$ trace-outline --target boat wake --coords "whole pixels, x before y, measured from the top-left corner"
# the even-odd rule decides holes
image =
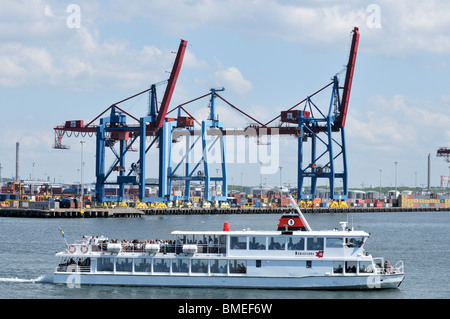
[[[23,283],[53,283],[53,277],[51,276],[46,275],[42,275],[37,278],[33,279],[29,279],[17,278],[18,277],[12,278],[0,278],[0,282]]]

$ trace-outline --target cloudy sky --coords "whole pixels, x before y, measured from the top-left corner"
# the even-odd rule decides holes
[[[436,157],[436,149],[445,146],[450,147],[450,84],[449,79],[450,57],[450,3],[446,1],[353,1],[239,0],[150,0],[112,1],[0,0],[0,132],[2,177],[13,177],[15,173],[15,143],[20,142],[20,176],[69,182],[80,181],[80,140],[84,140],[85,181],[93,181],[95,176],[95,137],[64,137],[63,144],[70,146],[70,150],[54,150],[54,127],[68,120],[92,120],[111,104],[148,88],[150,84],[167,80],[181,38],[189,42],[171,107],[208,93],[212,87],[225,87],[221,96],[260,121],[265,123],[328,83],[347,64],[352,28],[358,25],[361,36],[346,127],[349,187],[379,186],[381,173],[382,185],[394,185],[394,162],[398,162],[398,186],[427,185],[427,156],[431,153],[431,185],[439,186],[441,175],[448,175],[450,164]],[[256,163],[241,165],[232,162],[229,166],[230,182],[239,183],[242,175],[245,184],[257,184],[263,178],[267,184],[279,185],[279,170],[259,176],[260,166]],[[278,144],[280,151],[277,166],[281,166],[283,183],[296,184],[297,147],[295,138],[282,137]],[[252,121],[240,115],[218,100],[219,119],[229,128],[242,128]],[[125,110],[138,118],[147,114],[149,96],[143,95],[122,105]],[[207,116],[208,99],[187,108],[200,119]],[[331,91],[325,91],[318,101],[327,109]],[[165,86],[160,86],[158,95],[162,98]]]

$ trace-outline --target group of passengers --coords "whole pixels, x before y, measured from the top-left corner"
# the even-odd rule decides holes
[[[148,244],[155,244],[159,245],[160,249],[160,252],[164,253],[175,252],[175,248],[174,243],[170,240],[162,240],[158,239],[154,240],[142,240],[142,241],[135,239],[131,241],[125,239],[121,241],[122,250],[125,251],[129,251],[142,252],[145,250],[145,246]],[[117,243],[117,239],[113,240]]]
[[[93,236],[84,236],[83,234],[82,240],[82,244],[86,245],[91,246],[92,251],[106,251],[107,249],[108,239],[104,238],[105,237]]]
[[[203,240],[182,240],[178,239],[177,241],[157,239],[149,240],[138,240],[136,239],[132,240],[124,239],[120,241],[117,239],[112,239],[110,240],[106,238],[97,236],[82,236],[82,243],[91,247],[92,251],[107,251],[107,247],[109,243],[114,244],[121,244],[121,250],[131,252],[144,252],[146,244],[156,244],[160,246],[160,253],[178,253],[182,252],[182,247],[184,243],[193,244],[197,244],[199,253],[212,253],[223,252],[219,250],[217,238],[213,239],[209,237],[209,241],[205,239]]]
[[[58,266],[58,271],[65,271],[74,272],[78,269],[83,272],[88,271],[89,271],[90,267],[91,261],[89,257],[85,258],[71,258],[63,260]]]
[[[394,266],[391,266],[390,261],[386,259],[384,262],[383,266],[384,270],[385,273],[387,274],[396,273],[397,270],[394,264]]]
[[[187,243],[189,244],[193,244],[197,245],[198,252],[201,253],[218,253],[220,249],[217,238],[212,239],[210,236],[208,241],[205,236],[202,241],[202,239],[194,240],[188,240]],[[177,243],[177,247],[181,247],[184,242],[183,240],[179,240]]]
[[[141,252],[145,251],[145,246],[148,244],[156,244],[160,246],[160,252],[166,253],[175,252],[175,243],[171,240],[162,240],[158,239],[150,240],[139,240],[135,239],[133,240],[123,239],[121,242],[117,239],[113,239],[109,240],[106,238],[95,236],[83,236],[82,241],[83,244],[88,245],[92,247],[92,251],[107,251],[108,243],[115,244],[121,244],[122,251],[137,252]]]

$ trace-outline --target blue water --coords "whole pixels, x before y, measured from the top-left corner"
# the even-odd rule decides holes
[[[63,229],[69,242],[81,239],[82,235],[103,235],[110,238],[127,239],[169,239],[171,230],[221,230],[224,222],[229,222],[231,229],[275,230],[278,223],[279,215],[195,215],[147,216],[142,218],[68,219],[0,218],[0,299],[126,299],[132,298],[149,299],[300,299],[392,299],[450,299],[449,253],[450,233],[450,212],[405,212],[401,213],[309,214],[305,214],[311,227],[316,230],[331,229],[339,226],[339,221],[347,221],[357,229],[361,229],[372,234],[366,244],[366,250],[375,256],[382,256],[394,263],[399,260],[404,260],[406,276],[404,281],[398,289],[366,291],[323,291],[246,289],[176,288],[85,286],[78,288],[70,288],[65,285],[53,285],[52,274],[56,263],[55,252],[62,250],[65,245],[58,227]]]

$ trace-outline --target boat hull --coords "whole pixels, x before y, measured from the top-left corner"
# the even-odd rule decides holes
[[[263,277],[221,276],[203,276],[181,275],[158,275],[106,274],[64,273],[54,273],[54,283],[59,284],[66,284],[70,287],[77,287],[77,285],[112,285],[137,286],[191,287],[244,288],[277,289],[313,289],[336,290],[345,290],[350,289],[357,290],[361,290],[398,288],[404,278],[404,274],[386,275],[354,276],[320,276],[298,277],[283,277],[271,278]]]

